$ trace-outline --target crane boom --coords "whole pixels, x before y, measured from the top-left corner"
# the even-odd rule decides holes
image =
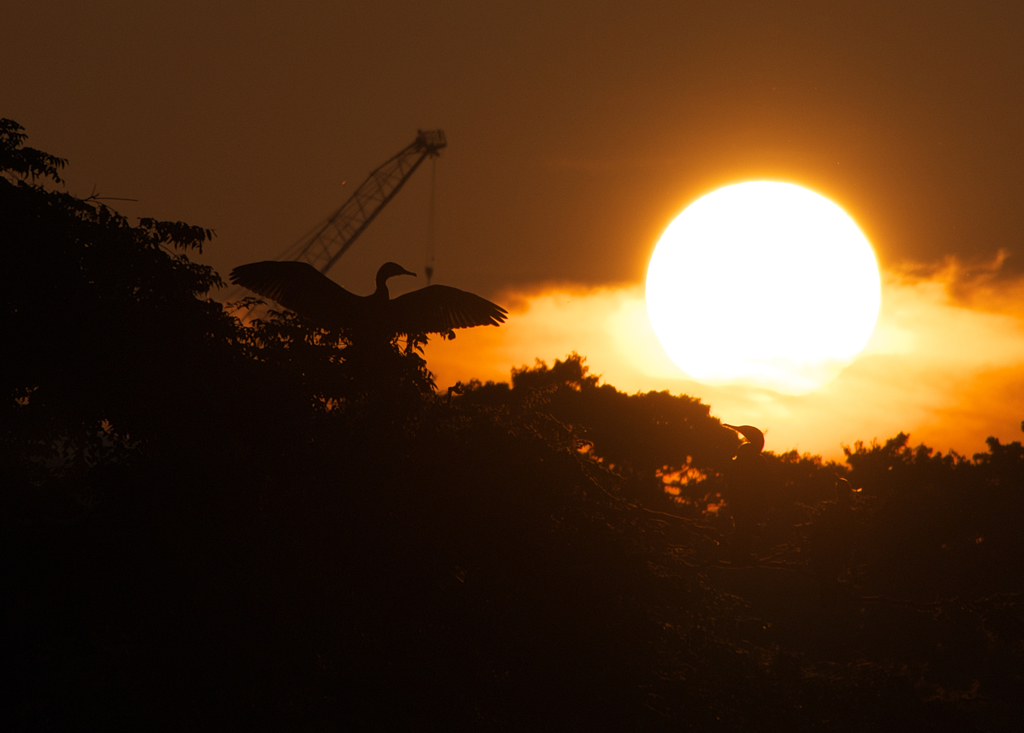
[[[310,263],[324,275],[349,248],[385,206],[397,193],[426,158],[438,156],[440,150],[446,147],[446,137],[442,130],[420,131],[412,143],[373,171],[363,183],[343,205],[301,240],[285,255],[285,259],[300,260]]]

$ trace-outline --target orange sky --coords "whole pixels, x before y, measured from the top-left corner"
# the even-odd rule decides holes
[[[514,306],[508,325],[429,346],[430,361],[442,384],[460,378],[508,379],[509,368],[578,351],[605,380],[626,391],[666,388],[700,395],[725,421],[764,424],[770,448],[807,450],[837,457],[842,442],[891,436],[901,429],[941,450],[982,451],[987,434],[1015,440],[1024,408],[1017,377],[1021,346],[1018,279],[1024,272],[1024,43],[1024,3],[917,0],[680,2],[665,0],[486,3],[458,0],[442,3],[231,0],[215,3],[52,0],[5,8],[0,56],[0,114],[26,126],[30,145],[69,159],[67,191],[138,200],[111,202],[125,214],[188,222],[217,231],[200,260],[225,275],[238,264],[275,257],[342,203],[368,173],[412,141],[418,129],[445,129],[449,143],[436,167],[436,280]],[[799,398],[696,385],[683,379],[648,338],[640,300],[647,261],[662,230],[685,206],[709,191],[744,180],[779,180],[806,186],[842,206],[872,242],[885,273],[881,326],[865,354],[825,390]],[[416,175],[330,274],[357,294],[369,293],[379,264],[390,259],[422,273],[430,214],[431,166]]]
[[[983,438],[992,434],[1006,441],[1018,439],[1024,409],[1024,315],[1023,282],[1004,283],[980,297],[987,287],[976,283],[972,302],[959,302],[954,295],[964,273],[952,260],[944,268],[925,274],[883,272],[883,302],[876,330],[861,355],[830,384],[808,395],[792,396],[746,387],[707,386],[688,379],[668,358],[658,343],[647,318],[642,285],[614,288],[547,287],[528,293],[508,293],[503,300],[513,313],[505,326],[460,332],[455,342],[432,341],[427,347],[427,359],[442,389],[461,379],[509,381],[509,365],[532,365],[538,356],[550,363],[573,351],[585,355],[592,372],[624,392],[666,390],[698,396],[725,422],[757,425],[768,430],[766,448],[777,451],[793,449],[842,460],[842,445],[891,437],[901,431],[910,432],[914,444],[921,442],[944,452],[951,448],[966,455],[986,450]]]

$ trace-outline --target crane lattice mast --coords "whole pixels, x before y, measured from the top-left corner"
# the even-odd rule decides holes
[[[443,130],[421,131],[413,142],[375,170],[342,206],[297,243],[282,259],[307,261],[324,275],[349,248],[383,208],[397,193],[426,158],[438,156],[440,150],[446,147],[446,139]]]

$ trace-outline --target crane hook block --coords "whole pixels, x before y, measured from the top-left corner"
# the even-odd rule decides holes
[[[418,130],[418,136],[416,142],[428,155],[433,156],[438,155],[440,150],[446,147],[446,137],[443,130],[436,130],[428,131]]]

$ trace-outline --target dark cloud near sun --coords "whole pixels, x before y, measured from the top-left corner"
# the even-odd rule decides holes
[[[970,256],[964,257],[949,255],[933,262],[919,262],[905,260],[892,270],[904,283],[915,283],[937,281],[942,283],[951,304],[975,310],[1019,316],[1024,316],[1024,271],[1012,261],[1014,257],[1010,250],[1000,248],[992,257]]]

